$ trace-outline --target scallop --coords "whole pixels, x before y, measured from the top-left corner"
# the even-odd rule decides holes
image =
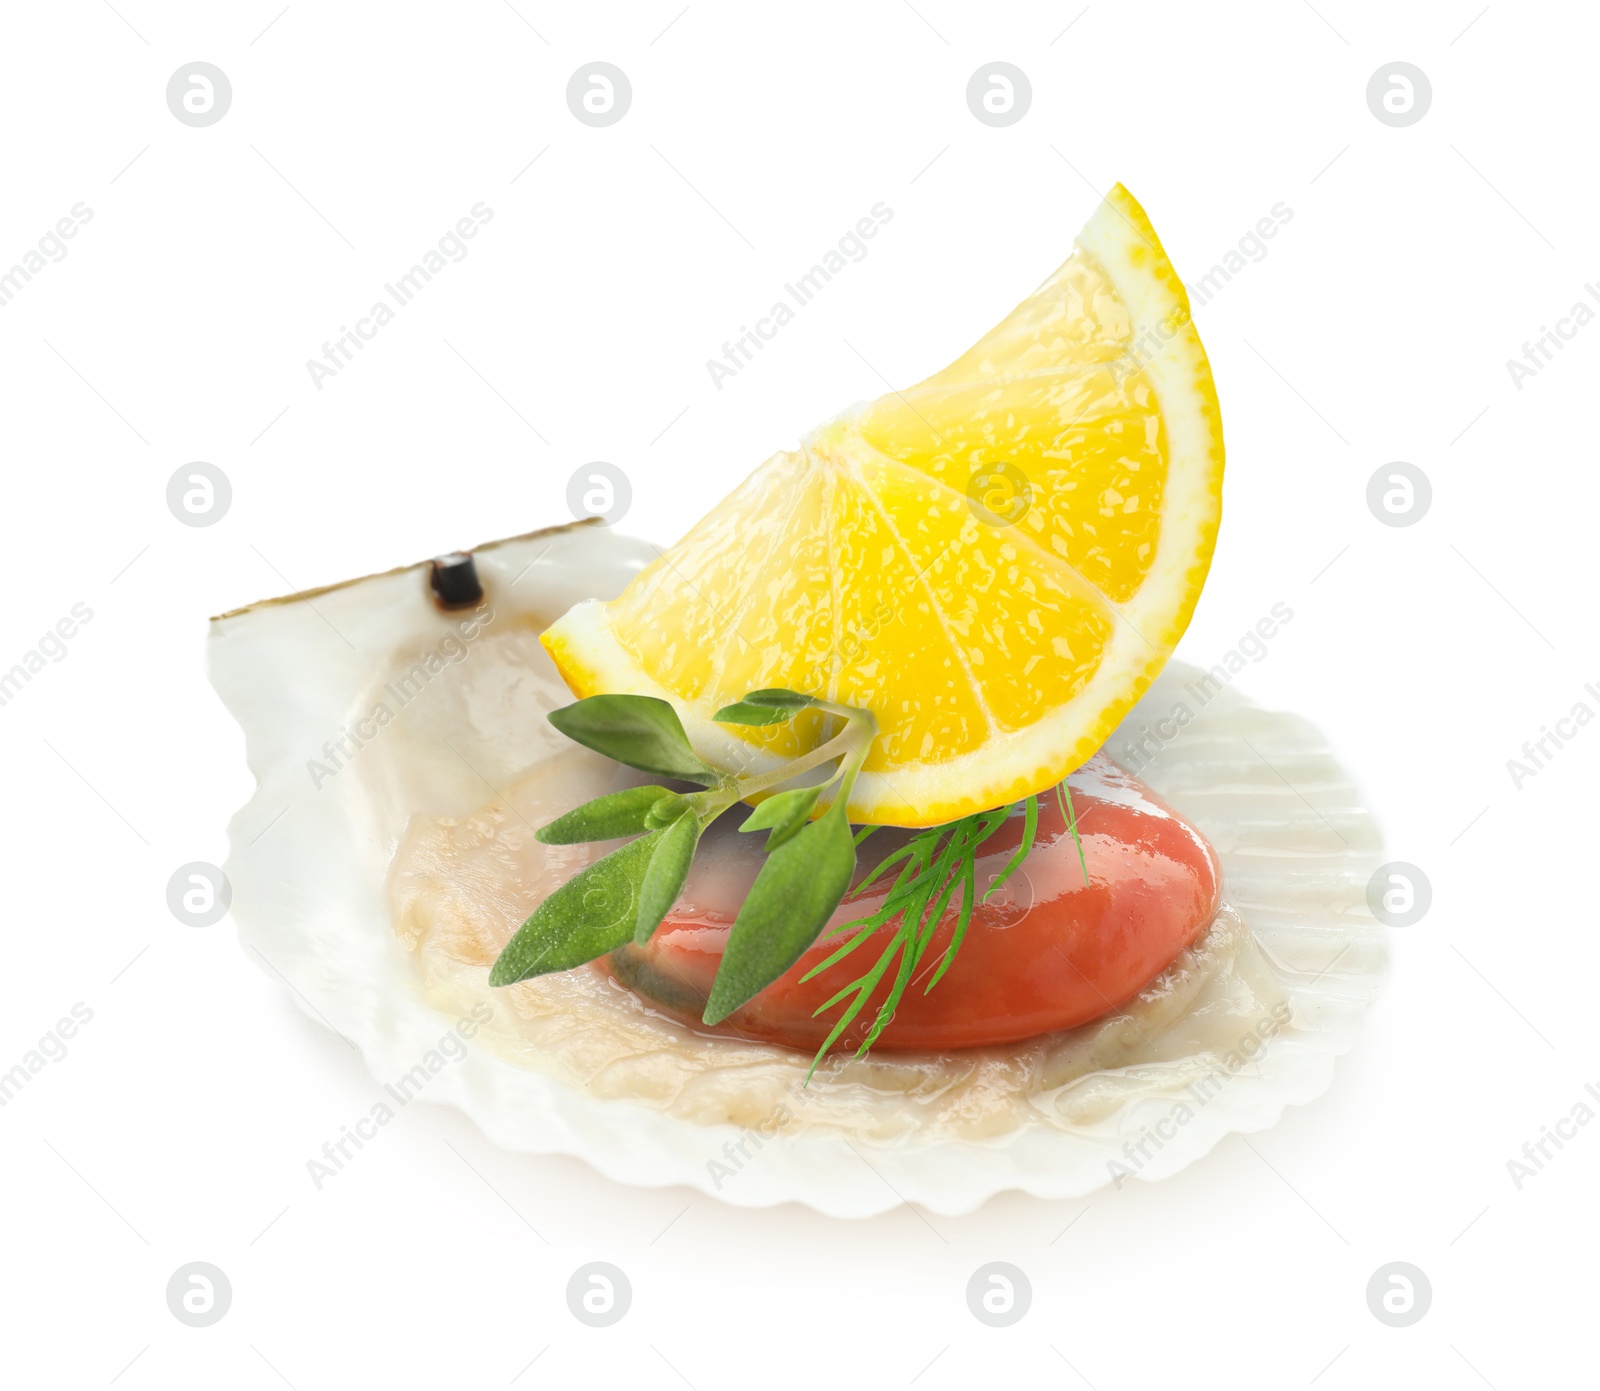
[[[1200,1157],[1228,1132],[1257,1130],[1326,1089],[1385,973],[1385,936],[1364,905],[1366,880],[1383,856],[1375,825],[1320,735],[1301,719],[1255,708],[1228,686],[1194,700],[1195,670],[1173,661],[1107,745],[1114,752],[1151,725],[1173,733],[1140,776],[1207,835],[1222,861],[1224,902],[1208,930],[1128,1005],[1079,1028],[1013,1045],[948,1053],[833,1057],[806,1083],[809,1055],[693,1029],[650,1006],[602,970],[585,968],[491,991],[487,968],[534,905],[605,847],[540,845],[533,829],[579,802],[634,781],[633,774],[562,739],[543,717],[571,699],[538,642],[539,632],[576,601],[616,595],[655,550],[592,524],[576,524],[238,611],[214,620],[209,644],[212,682],[242,727],[257,790],[230,825],[233,914],[244,946],[314,1015],[358,1046],[380,1082],[421,1075],[421,1094],[457,1105],[506,1149],[576,1154],[622,1182],[683,1183],[746,1206],[798,1200],[835,1215],[869,1215],[906,1199],[955,1214],[1009,1188],[1063,1198],[1127,1177],[1159,1179]],[[463,1057],[419,1070],[447,1031],[472,1040]]]

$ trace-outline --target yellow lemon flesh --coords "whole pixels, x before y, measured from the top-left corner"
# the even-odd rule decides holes
[[[559,619],[541,639],[574,693],[646,693],[672,701],[700,755],[724,767],[761,772],[816,745],[832,718],[812,714],[775,729],[716,725],[712,713],[755,688],[780,686],[873,711],[881,731],[850,798],[853,823],[935,826],[1046,789],[1092,755],[1160,670],[1186,627],[1209,567],[1218,526],[1224,455],[1216,389],[1182,286],[1141,207],[1119,184],[1092,216],[1064,265],[966,354],[917,386],[853,409],[765,463],[612,602],[586,601]]]

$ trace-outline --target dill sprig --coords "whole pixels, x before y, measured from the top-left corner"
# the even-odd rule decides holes
[[[815,1057],[806,1080],[850,1025],[856,1020],[898,957],[898,966],[889,989],[854,1055],[864,1057],[892,1020],[909,986],[916,980],[953,896],[960,894],[956,923],[945,951],[923,989],[930,993],[954,962],[976,906],[992,897],[1020,867],[1035,845],[1040,798],[1031,795],[1023,801],[967,816],[956,822],[923,830],[879,863],[846,898],[858,898],[898,865],[898,872],[882,904],[874,913],[831,929],[828,936],[849,938],[802,979],[809,980],[843,960],[898,918],[895,930],[875,962],[859,977],[844,987],[815,1011],[819,1015],[849,1000]],[[1023,808],[1024,828],[1017,849],[980,899],[976,892],[976,861],[982,848],[1019,806]],[[1064,779],[1055,788],[1062,817],[1076,845],[1085,884],[1089,877],[1070,792]],[[858,846],[875,828],[867,827],[855,836]]]
[[[1058,804],[1076,848],[1080,864],[1080,868],[1085,886],[1089,883],[1085,855],[1081,838],[1078,831],[1074,806],[1066,778],[1056,785]]]

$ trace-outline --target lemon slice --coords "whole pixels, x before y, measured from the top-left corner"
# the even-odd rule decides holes
[[[1064,265],[965,355],[919,385],[848,412],[766,463],[610,602],[582,602],[555,623],[541,640],[575,693],[632,692],[670,699],[701,756],[727,767],[763,771],[815,745],[825,715],[766,730],[714,724],[711,714],[754,688],[781,686],[874,711],[881,731],[850,800],[852,822],[911,826],[936,825],[1046,789],[1091,756],[1158,673],[1186,627],[1209,567],[1219,522],[1224,455],[1218,398],[1183,288],[1141,207],[1119,184],[1093,214]]]

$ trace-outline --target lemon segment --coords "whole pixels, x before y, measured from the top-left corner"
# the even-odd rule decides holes
[[[976,346],[922,384],[855,409],[813,432],[798,450],[774,455],[611,603],[580,603],[547,631],[542,641],[577,695],[627,691],[671,699],[700,755],[729,768],[761,771],[816,745],[828,720],[810,713],[784,727],[720,727],[709,716],[749,690],[779,685],[874,711],[881,732],[850,800],[855,823],[935,825],[1045,789],[1091,756],[1159,671],[1186,627],[1209,566],[1220,516],[1223,449],[1217,396],[1183,289],[1140,206],[1118,185],[1090,220],[1065,264]]]

